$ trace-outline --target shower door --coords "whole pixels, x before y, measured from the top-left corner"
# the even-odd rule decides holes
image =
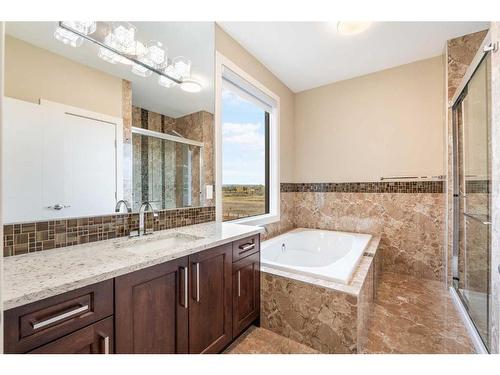
[[[481,61],[467,83],[453,107],[454,137],[454,235],[453,284],[487,349],[489,342],[490,248],[490,199],[491,183],[490,162],[491,158],[490,143],[489,108],[489,55],[487,54]]]

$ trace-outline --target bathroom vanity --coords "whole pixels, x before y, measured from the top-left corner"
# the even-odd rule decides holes
[[[259,318],[260,304],[260,228],[242,225],[213,222],[159,232],[140,240],[120,239],[7,258],[4,265],[6,275],[5,316],[5,353],[219,353],[252,323]],[[170,244],[169,248],[162,248],[161,243]]]

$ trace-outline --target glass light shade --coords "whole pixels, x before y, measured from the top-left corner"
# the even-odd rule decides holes
[[[139,44],[143,47],[137,48],[137,59],[145,64],[150,67],[159,70],[163,68],[166,58],[166,52],[162,47],[162,43],[157,41],[153,41],[144,46],[141,42],[137,42],[138,46]],[[139,64],[133,64],[132,71],[135,74],[143,77],[147,77],[153,74],[151,70]]]
[[[337,27],[337,29],[340,34],[347,35],[353,35],[358,34],[366,30],[370,27],[371,23],[372,22],[348,22],[342,21],[344,22],[338,22]]]
[[[120,56],[106,48],[102,47],[100,47],[98,53],[98,57],[107,62],[113,64],[115,64],[119,62]]]
[[[98,53],[98,57],[110,63],[114,64],[119,63],[127,65],[131,65],[132,61],[123,56],[120,55],[104,47],[100,47]],[[104,39],[104,44],[109,46],[115,49],[112,34],[108,34]],[[140,44],[138,41],[136,44]]]
[[[169,88],[176,86],[177,83],[176,82],[171,80],[164,76],[159,76],[158,80],[158,84],[164,87]]]
[[[191,73],[191,61],[188,59],[182,56],[177,56],[179,57],[175,57],[172,61],[172,64],[176,72],[180,77],[184,79],[188,79],[190,77]]]
[[[135,74],[142,77],[147,77],[151,76],[152,72],[150,69],[146,68],[141,65],[134,63],[133,62],[131,71]]]
[[[79,32],[79,33],[87,35],[94,33],[96,30],[97,25],[95,21],[63,21],[62,23],[63,25],[72,29]]]
[[[72,32],[68,30],[64,29],[60,27],[57,27],[54,33],[54,37],[59,41],[65,44],[75,48],[81,46],[83,43],[83,38]]]
[[[130,55],[136,55],[136,43],[135,38],[136,28],[131,24],[127,22],[114,22],[112,25],[112,29],[110,33],[105,37],[104,43],[119,52]]]
[[[166,49],[164,49],[162,43],[158,41],[151,41],[146,45],[146,49],[144,54],[144,58],[148,63],[148,64],[157,69],[161,69],[164,65],[166,60],[167,60],[167,56]]]
[[[190,79],[186,79],[185,81],[184,79],[180,86],[182,90],[191,93],[196,93],[201,91],[202,87],[200,83],[194,80]]]

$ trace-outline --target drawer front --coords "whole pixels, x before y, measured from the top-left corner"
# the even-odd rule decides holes
[[[233,242],[233,262],[237,262],[239,260],[256,253],[260,251],[260,235],[258,234],[253,236],[249,237]]]
[[[81,329],[29,352],[29,354],[112,354],[114,345],[113,340],[113,318],[110,317]]]
[[[23,353],[52,341],[113,314],[113,280],[106,281],[19,307],[5,312],[4,342],[6,353]]]

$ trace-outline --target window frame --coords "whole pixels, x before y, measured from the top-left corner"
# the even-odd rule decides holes
[[[215,180],[216,222],[222,222],[223,213],[222,206],[222,104],[223,74],[224,68],[231,70],[247,83],[259,90],[273,100],[275,103],[269,113],[269,150],[268,154],[269,160],[269,183],[266,187],[269,191],[269,213],[228,221],[225,223],[234,223],[252,225],[266,225],[280,220],[280,168],[279,164],[280,146],[279,133],[280,135],[280,97],[273,92],[234,63],[219,52],[216,51],[215,84]]]

